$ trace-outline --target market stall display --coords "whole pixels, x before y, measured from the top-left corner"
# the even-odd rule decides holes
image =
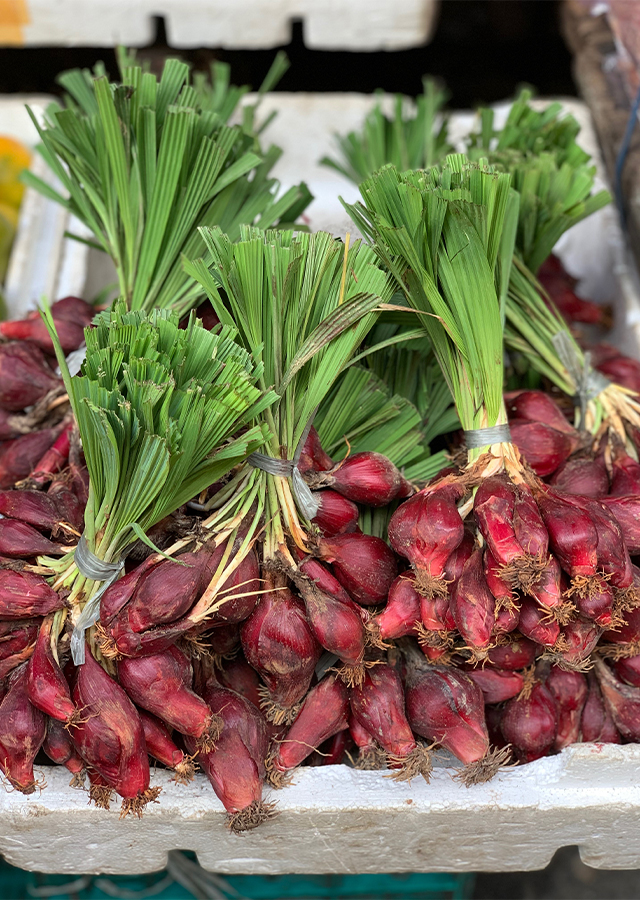
[[[144,201],[138,143],[112,139],[99,163],[113,181],[93,206],[109,213],[92,224],[120,268],[123,300],[96,315],[73,297],[5,328],[29,381],[5,393],[8,439],[0,448],[6,471],[2,503],[6,694],[0,704],[1,767],[14,788],[32,796],[40,786],[35,761],[39,747],[81,784],[85,768],[90,800],[107,810],[115,792],[122,796],[121,816],[146,814],[164,799],[149,767],[148,753],[185,783],[199,764],[226,809],[231,832],[269,828],[300,764],[317,768],[350,760],[357,769],[385,769],[392,782],[430,779],[439,747],[457,758],[456,777],[472,791],[512,762],[527,763],[579,741],[635,741],[638,575],[631,558],[638,553],[637,400],[630,378],[633,362],[599,348],[593,360],[611,376],[625,372],[626,386],[594,375],[582,334],[575,334],[550,297],[571,290],[571,278],[550,253],[561,233],[604,203],[571,126],[558,141],[559,108],[544,118],[554,134],[541,156],[526,146],[492,150],[475,133],[465,153],[453,154],[440,130],[430,169],[403,172],[388,164],[362,183],[362,203],[347,207],[372,247],[349,239],[241,224],[230,237],[194,205],[189,228],[173,237],[181,218],[170,204],[192,192],[180,154],[163,162],[176,184],[155,180]],[[146,112],[131,101],[145,76],[128,67],[128,91],[93,81],[99,107],[51,115],[42,133],[53,155],[65,156],[64,122],[78,141],[83,128]],[[148,289],[164,245],[187,246],[200,251],[174,258],[175,275],[162,310]],[[503,132],[534,131],[540,124],[524,97]],[[79,162],[70,185],[81,213],[83,184],[100,173]],[[85,339],[82,366],[64,358]],[[523,325],[519,303],[537,311]],[[135,222],[128,199],[140,189]]]

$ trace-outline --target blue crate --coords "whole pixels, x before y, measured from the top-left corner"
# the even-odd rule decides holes
[[[474,874],[424,873],[406,874],[344,875],[224,876],[217,889],[230,898],[239,896],[248,900],[468,900],[473,896]],[[173,880],[166,871],[139,876],[84,876],[50,875],[25,871],[12,866],[0,859],[0,897],[4,900],[32,900],[46,897],[52,900],[105,900],[116,897],[134,900],[137,895],[165,900],[189,900],[197,895]]]

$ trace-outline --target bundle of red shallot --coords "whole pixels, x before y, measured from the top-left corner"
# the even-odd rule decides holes
[[[91,650],[87,647],[84,664],[76,667],[72,697],[75,703],[84,713],[70,733],[75,748],[86,764],[98,773],[109,788],[114,790],[123,798],[121,818],[131,814],[140,817],[147,803],[156,801],[161,791],[159,787],[150,787],[150,770],[142,723],[134,705],[123,688],[111,677],[93,657]]]

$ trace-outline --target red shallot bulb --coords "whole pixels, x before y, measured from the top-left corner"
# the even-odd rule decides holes
[[[586,677],[578,672],[564,670],[557,666],[552,666],[546,680],[546,685],[555,699],[558,713],[558,727],[553,749],[559,751],[573,743],[577,743],[580,739],[582,712],[588,696],[588,685]]]
[[[557,469],[550,482],[556,488],[566,493],[587,496],[593,498],[601,498],[609,493],[609,480],[606,466],[602,457],[598,456],[594,459],[582,458],[573,458],[568,460]]]
[[[365,451],[348,457],[337,464],[330,470],[313,478],[310,482],[312,488],[328,487],[341,494],[351,501],[373,507],[385,506],[395,499],[404,487],[404,481],[399,470],[389,459],[380,453]]]
[[[299,705],[307,692],[320,654],[320,647],[308,623],[303,602],[286,587],[284,579],[274,573],[266,572],[263,585],[267,592],[262,594],[254,611],[241,627],[241,640],[244,654],[248,662],[259,672],[267,690],[262,702],[268,719],[276,724],[291,723],[299,710]]]
[[[457,483],[451,483],[445,478],[435,484],[427,487],[400,505],[391,518],[388,528],[389,541],[396,553],[408,559],[416,573],[418,589],[427,596],[435,594],[445,596],[448,592],[444,577],[445,567],[450,556],[462,542],[465,534],[464,524],[456,506],[465,489]]]
[[[227,827],[235,833],[253,829],[274,816],[274,805],[261,800],[265,773],[265,767],[269,738],[267,723],[257,708],[244,697],[210,680],[203,692],[203,698],[223,725],[215,747],[198,753],[198,761],[227,812]],[[186,743],[190,753],[196,749],[192,738],[187,738]]]
[[[626,684],[620,681],[602,660],[595,660],[595,669],[605,705],[617,729],[623,738],[629,741],[636,742],[640,741],[640,689]]]
[[[363,605],[376,605],[386,600],[391,585],[397,574],[397,564],[395,554],[381,538],[361,533],[354,533],[321,538],[318,543],[318,555],[324,560],[332,564],[334,575],[354,600]]]
[[[621,738],[609,711],[605,705],[596,675],[592,672],[587,672],[587,678],[589,691],[583,710],[581,720],[581,738],[585,742],[621,743]]]
[[[121,816],[132,814],[140,816],[146,803],[156,801],[161,788],[149,788],[150,771],[142,724],[135,707],[121,686],[107,674],[94,658],[88,646],[84,664],[76,668],[72,695],[76,706],[91,714],[82,717],[71,731],[71,738],[79,754],[123,799]]]
[[[532,422],[524,420],[510,420],[509,424],[511,435],[511,439],[522,455],[525,460],[538,477],[544,478],[554,473],[569,457],[576,448],[578,443],[578,438],[540,422]]]
[[[508,701],[501,720],[501,728],[504,738],[514,747],[517,758],[522,762],[531,762],[546,755],[553,746],[557,736],[558,713],[555,699],[550,691],[544,684],[537,682],[532,687],[529,695],[515,697]]]
[[[285,737],[279,742],[271,763],[276,773],[285,773],[301,764],[322,742],[348,727],[349,698],[348,689],[340,679],[333,675],[327,675],[306,696],[296,720],[288,730]]]
[[[28,698],[26,683],[26,666],[22,665],[11,673],[8,680],[8,688],[0,704],[0,769],[14,789],[26,794],[32,794],[38,786],[34,776],[33,765],[36,756],[45,739],[46,731],[46,719],[42,712],[31,704]]]
[[[206,750],[215,744],[220,728],[220,721],[210,710],[204,700],[191,690],[192,678],[191,665],[187,657],[176,647],[170,647],[165,652],[135,659],[121,659],[118,664],[118,677],[121,685],[136,705],[151,713],[182,734],[191,736]]]
[[[352,533],[358,529],[359,510],[355,503],[333,490],[325,489],[314,492],[314,498],[320,507],[315,517],[311,520],[313,524],[317,525],[324,536],[332,536],[345,533]]]

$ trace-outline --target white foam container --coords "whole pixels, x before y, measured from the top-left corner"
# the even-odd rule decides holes
[[[390,0],[237,0],[231,3],[226,0],[54,0],[3,0],[0,4],[0,45],[35,46],[112,46],[122,43],[134,48],[149,45],[155,38],[155,17],[164,17],[167,42],[173,47],[271,48],[289,44],[293,20],[302,20],[305,45],[311,49],[368,51],[379,50],[400,50],[425,44],[432,35],[437,20],[438,0],[403,0],[402,5]]]
[[[599,868],[640,868],[640,745],[581,745],[571,746],[559,755],[503,772],[488,784],[467,788],[452,780],[453,768],[437,768],[429,786],[418,777],[410,785],[393,783],[381,772],[359,772],[344,766],[300,769],[293,785],[278,793],[266,790],[266,799],[277,799],[280,816],[252,832],[237,836],[226,830],[223,808],[202,774],[189,786],[175,786],[164,771],[153,774],[153,783],[164,786],[159,803],[148,807],[142,820],[119,821],[117,809],[106,812],[87,806],[87,794],[69,787],[65,769],[46,768],[47,789],[27,797],[17,792],[0,792],[0,852],[13,865],[44,872],[87,873],[142,873],[164,868],[168,849],[193,849],[204,868],[227,874],[344,873],[531,870],[545,867],[559,846],[578,845],[584,863]],[[286,150],[276,172],[285,186],[304,178],[317,198],[307,213],[310,226],[342,234],[352,227],[336,198],[356,199],[357,189],[315,161],[331,149],[331,133],[357,128],[373,99],[355,94],[327,95],[276,94],[266,100],[264,112],[276,107],[280,113],[265,135]],[[20,314],[45,290],[52,298],[99,288],[112,277],[94,252],[61,236],[68,224],[50,202],[27,190],[7,288],[15,314]],[[614,209],[609,207],[577,226],[563,240],[559,249],[566,266],[579,278],[587,296],[615,304],[617,325],[612,338],[628,352],[640,355],[640,296],[635,269],[628,260]],[[582,140],[602,169],[587,108],[573,100],[566,103],[583,124]],[[450,128],[456,141],[472,126],[472,113],[454,114]]]

